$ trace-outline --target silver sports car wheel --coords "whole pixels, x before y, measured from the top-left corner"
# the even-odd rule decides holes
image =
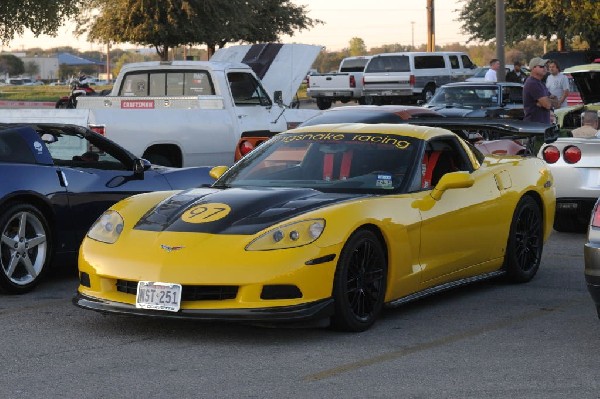
[[[18,204],[8,207],[0,217],[0,290],[8,293],[17,294],[28,292],[37,284],[47,268],[50,260],[50,252],[51,244],[49,227],[43,215],[34,206]]]

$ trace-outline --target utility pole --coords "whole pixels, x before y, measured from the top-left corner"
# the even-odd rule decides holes
[[[429,52],[435,51],[435,24],[434,17],[435,13],[434,8],[434,0],[427,0],[427,21],[428,25],[427,50]]]
[[[497,81],[501,82],[505,81],[506,72],[505,67],[505,17],[504,0],[496,0],[496,45],[497,43],[496,57],[500,62],[500,66],[497,72]]]
[[[107,42],[106,49],[106,80],[110,82],[111,81],[110,70],[110,42]]]

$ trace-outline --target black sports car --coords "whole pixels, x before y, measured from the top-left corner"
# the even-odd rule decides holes
[[[507,117],[517,119],[523,119],[524,114],[523,105],[522,84],[506,82],[457,82],[444,85],[439,88],[429,102],[424,106],[446,116],[453,117]]]
[[[137,158],[129,152],[101,135],[83,127],[71,125],[43,124],[0,124],[0,292],[16,294],[28,292],[36,285],[47,271],[55,255],[70,257],[74,260],[83,237],[98,216],[113,204],[128,196],[149,191],[184,189],[213,183],[208,167],[200,167],[177,169],[151,165],[148,161]]]

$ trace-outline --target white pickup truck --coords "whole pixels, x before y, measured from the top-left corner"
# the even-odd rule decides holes
[[[362,77],[365,66],[371,57],[369,56],[355,56],[344,58],[341,62],[338,71],[334,73],[320,74],[313,74],[308,77],[307,94],[308,96],[316,99],[318,108],[322,110],[329,109],[334,102],[340,100],[343,104],[353,100],[364,105],[363,85],[363,81]]]
[[[308,69],[321,49],[320,46],[296,44],[273,44],[234,46],[217,51],[210,61],[144,62],[124,65],[109,96],[78,97],[77,109],[0,109],[0,122],[44,122],[69,123],[89,127],[121,145],[134,154],[157,164],[179,167],[210,165],[231,165],[234,161],[234,152],[241,135],[266,134],[272,135],[296,126],[320,111],[305,109],[291,109],[284,104],[290,104]]]

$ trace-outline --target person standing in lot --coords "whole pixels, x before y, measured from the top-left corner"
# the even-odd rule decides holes
[[[523,70],[521,69],[521,65],[520,61],[515,61],[513,64],[514,69],[510,71],[506,74],[506,81],[509,82],[520,83],[524,83],[525,80],[527,76]]]
[[[551,119],[550,115],[551,111],[558,105],[557,98],[551,95],[547,88],[542,82],[542,80],[546,73],[546,64],[549,61],[535,56],[529,63],[530,75],[526,80],[523,88],[524,120],[529,121],[545,123],[550,123]]]
[[[486,73],[484,78],[486,80],[484,81],[497,82],[497,69],[498,71],[500,65],[500,61],[499,60],[494,58],[490,61],[489,66],[490,64],[490,68]]]
[[[546,86],[551,94],[558,98],[558,108],[567,107],[567,99],[569,92],[569,83],[568,79],[565,75],[560,72],[560,68],[557,61],[551,60],[548,65],[549,70],[550,74],[548,76],[546,80]]]

